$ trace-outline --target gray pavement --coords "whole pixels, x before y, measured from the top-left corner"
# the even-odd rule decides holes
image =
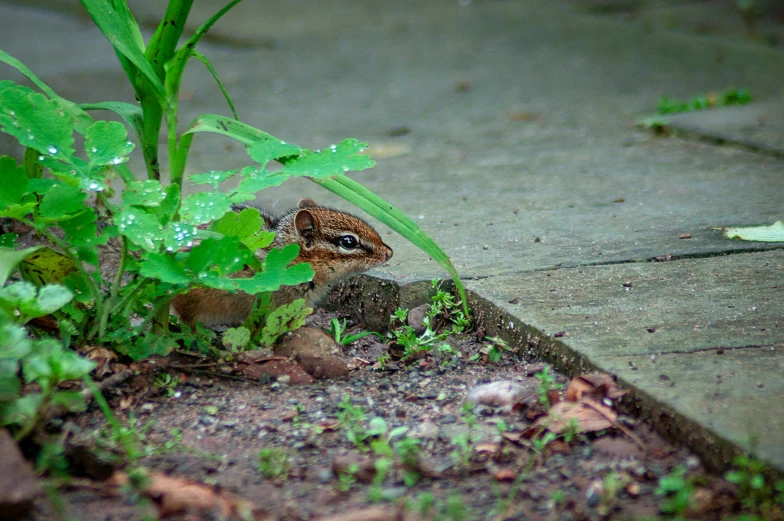
[[[784,472],[784,245],[727,241],[715,227],[772,223],[784,217],[784,160],[781,156],[784,95],[784,51],[735,37],[666,30],[644,17],[593,16],[569,3],[537,1],[330,2],[289,0],[275,3],[245,2],[214,28],[214,37],[201,46],[227,85],[243,120],[291,142],[317,149],[351,136],[370,142],[377,149],[377,167],[352,176],[409,214],[441,244],[463,274],[489,329],[523,342],[523,351],[545,354],[568,370],[586,366],[610,371],[634,389],[632,402],[662,430],[685,441],[717,467],[735,451],[752,451]],[[107,42],[86,21],[55,2],[39,2],[50,9],[0,3],[0,47],[25,62],[60,93],[77,101],[133,98]],[[674,126],[691,139],[658,137],[633,126],[635,119],[652,111],[661,95],[680,98],[745,86],[757,101],[750,106],[679,116]],[[405,285],[443,275],[438,266],[387,229],[381,232],[396,252],[391,264],[373,275]],[[201,112],[228,112],[207,71],[194,62],[185,77],[184,124]],[[189,165],[191,173],[248,164],[242,148],[218,137],[197,136]],[[260,194],[259,200],[273,210],[291,207],[303,195],[345,209],[346,204],[302,179]],[[144,21],[163,11],[158,1],[130,2]],[[206,19],[222,2],[196,2],[194,23]],[[0,78],[17,78],[5,69]]]

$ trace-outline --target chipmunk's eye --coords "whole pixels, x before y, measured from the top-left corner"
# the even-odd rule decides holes
[[[351,235],[345,235],[337,238],[335,242],[337,246],[349,250],[355,249],[359,247],[359,241],[355,236]]]

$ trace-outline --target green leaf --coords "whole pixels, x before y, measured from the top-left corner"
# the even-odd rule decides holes
[[[257,162],[264,166],[270,161],[285,157],[294,156],[298,156],[302,150],[300,147],[280,141],[260,141],[248,147],[248,154]]]
[[[35,301],[35,305],[33,309],[27,309],[23,311],[26,315],[36,318],[30,313],[34,310],[37,316],[43,316],[53,313],[58,310],[73,299],[73,293],[67,288],[60,285],[50,284],[40,288]]]
[[[144,336],[136,338],[133,344],[128,350],[126,354],[134,360],[140,360],[155,355],[165,356],[178,347],[175,339],[170,335],[157,335],[150,333]]]
[[[250,278],[244,278],[234,279],[239,289],[249,294],[255,294],[261,292],[275,292],[283,285],[295,285],[311,281],[315,273],[307,263],[299,263],[288,267],[298,256],[300,248],[298,244],[290,244],[282,249],[274,249],[270,250],[263,262],[262,270]]]
[[[242,169],[243,179],[237,187],[237,192],[243,194],[250,194],[249,199],[254,199],[252,195],[261,190],[268,188],[275,187],[280,185],[293,175],[281,170],[273,172],[269,172],[262,168],[251,168]]]
[[[4,425],[15,424],[22,425],[26,423],[35,416],[37,410],[42,401],[43,397],[41,393],[31,393],[13,401],[8,407],[2,410],[2,417],[0,417],[0,422]]]
[[[18,362],[14,360],[0,358],[0,404],[6,403],[15,400],[19,395],[21,387],[21,383],[16,375],[18,370]],[[2,347],[0,344],[0,357],[2,354]],[[0,412],[0,422],[2,419],[2,412]],[[0,334],[3,330],[0,325]]]
[[[113,166],[126,162],[128,159],[127,155],[131,153],[135,146],[132,142],[128,141],[126,127],[118,122],[96,121],[87,130],[85,134],[85,148],[89,162],[90,169],[108,165]]]
[[[0,361],[5,360],[18,360],[26,356],[32,348],[32,340],[28,338],[27,331],[21,326],[5,321],[5,319],[0,319],[0,336],[3,340],[0,344]]]
[[[163,232],[163,239],[166,250],[170,252],[193,246],[194,242],[198,239],[201,234],[199,229],[195,226],[180,222],[173,222],[166,226]]]
[[[154,278],[167,283],[180,285],[190,283],[193,277],[179,264],[170,255],[154,254],[149,254],[141,264],[140,273],[145,277]]]
[[[219,192],[202,192],[190,195],[183,200],[180,209],[180,213],[184,221],[195,224],[201,224],[209,222],[222,217],[231,209],[231,201],[227,195]]]
[[[33,148],[44,154],[61,159],[72,157],[74,153],[73,146],[74,141],[73,136],[74,125],[73,116],[58,99],[50,99],[25,87],[15,86],[0,90],[0,128],[17,139],[21,145]]]
[[[145,180],[131,183],[122,193],[122,197],[124,205],[128,205],[148,207],[155,207],[160,206],[168,194],[162,188],[160,181],[156,180]]]
[[[39,208],[40,217],[53,221],[63,220],[72,217],[85,210],[84,202],[87,198],[87,194],[83,193],[80,189],[62,184],[54,186],[44,195]]]
[[[229,328],[223,335],[222,340],[223,345],[228,349],[236,351],[246,347],[250,341],[250,331],[245,327]]]
[[[105,241],[105,237],[102,241],[97,235],[96,213],[91,210],[86,210],[70,219],[58,221],[58,225],[62,228],[66,235],[66,239],[71,247],[75,248],[92,246]]]
[[[206,239],[192,249],[185,264],[186,269],[200,277],[207,284],[209,274],[226,276],[239,270],[245,265],[253,263],[253,256],[247,249],[241,248],[237,239],[233,237],[224,237],[218,240],[214,239]],[[234,283],[230,287],[237,287]]]
[[[17,166],[16,161],[7,155],[0,157],[0,186],[3,188],[0,191],[0,211],[10,206],[22,203],[22,198],[27,191],[28,184],[28,180],[23,166]]]
[[[53,284],[44,286],[39,290],[31,283],[24,281],[20,281],[7,286],[0,289],[0,306],[9,309],[18,309],[24,320],[28,320],[53,313],[58,310],[73,298],[73,294],[66,287]]]
[[[214,170],[200,174],[195,174],[188,177],[190,181],[197,184],[208,184],[212,185],[213,189],[217,190],[219,184],[225,181],[238,173],[238,170],[218,171]]]
[[[264,223],[259,210],[254,208],[246,208],[238,213],[234,212],[229,212],[211,226],[211,230],[220,233],[225,236],[229,236],[236,237],[252,251],[267,247],[271,244],[276,233],[264,230]]]
[[[4,248],[15,249],[16,243],[17,238],[18,240],[18,234],[12,233],[6,233],[0,235],[0,247]]]
[[[312,313],[313,309],[305,306],[305,299],[297,299],[290,303],[279,307],[270,313],[266,319],[266,324],[262,331],[259,342],[263,345],[270,346],[282,335],[295,330],[303,326],[308,315]]]
[[[152,252],[156,252],[160,244],[163,240],[163,228],[160,224],[156,216],[149,214],[139,208],[129,207],[124,209],[114,216],[114,223],[118,228],[120,233],[128,238],[131,242],[148,251]]]
[[[4,286],[8,278],[22,261],[30,255],[42,247],[32,247],[27,249],[16,251],[12,249],[0,246],[0,287]]]
[[[369,156],[358,154],[367,147],[367,143],[361,143],[354,139],[346,139],[338,145],[333,145],[322,151],[312,151],[304,150],[299,157],[286,162],[284,172],[291,175],[304,175],[314,178],[330,177],[342,174],[349,171],[359,171],[373,167],[375,163]]]
[[[784,222],[780,221],[776,221],[773,225],[767,226],[738,227],[725,229],[725,236],[729,239],[737,238],[748,241],[771,242],[784,242]]]

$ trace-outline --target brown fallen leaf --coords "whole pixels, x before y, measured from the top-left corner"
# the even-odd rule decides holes
[[[626,392],[618,387],[611,376],[605,373],[593,373],[583,375],[573,378],[564,394],[564,399],[573,402],[577,402],[585,396],[589,396],[599,400],[604,397],[615,399],[622,397]]]
[[[224,490],[217,490],[210,486],[200,483],[156,473],[148,475],[148,483],[142,492],[160,505],[160,517],[188,512],[195,513],[214,513],[223,518],[240,518],[245,519],[253,510],[253,505],[249,502]],[[118,486],[127,484],[130,480],[125,472],[115,472],[108,480],[108,484]]]
[[[543,427],[556,434],[560,434],[574,424],[578,433],[593,432],[612,427],[617,419],[617,413],[608,407],[589,398],[584,398],[579,402],[575,403],[566,401],[560,402],[552,407],[547,415],[539,418],[532,424],[531,428]]]

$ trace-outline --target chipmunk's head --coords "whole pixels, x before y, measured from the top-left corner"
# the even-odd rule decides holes
[[[385,244],[379,235],[369,224],[354,216],[340,211],[318,206],[312,199],[303,199],[299,202],[298,207],[282,218],[280,228],[286,228],[286,243],[295,242],[300,245],[300,251],[297,261],[310,263],[316,273],[313,282],[317,285],[330,284],[352,273],[359,273],[383,264],[391,258],[393,253],[391,248]]]

